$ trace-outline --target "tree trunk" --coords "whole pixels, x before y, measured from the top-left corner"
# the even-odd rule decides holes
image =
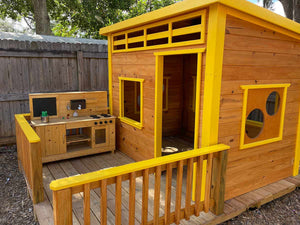
[[[46,0],[32,0],[33,7],[34,11],[34,15],[36,31],[37,34],[48,35],[53,35],[50,26],[50,21],[48,13]]]
[[[296,22],[300,23],[300,0],[295,0],[294,11],[294,19]]]
[[[295,0],[279,0],[282,4],[287,18],[292,19],[290,20],[294,20],[294,9],[293,11],[294,6],[293,1]]]

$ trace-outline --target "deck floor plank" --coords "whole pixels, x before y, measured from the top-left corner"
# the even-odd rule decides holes
[[[118,166],[134,162],[131,158],[124,154],[117,151],[115,154],[107,153],[50,163],[43,165],[43,178],[45,198],[44,202],[34,205],[34,210],[41,225],[53,224],[52,192],[49,185],[52,180],[74,175],[86,173],[110,167]],[[208,213],[201,212],[199,217],[192,215],[189,221],[182,219],[179,224],[215,224],[223,222],[232,218],[240,214],[245,211],[250,207],[257,207],[292,191],[300,185],[300,175],[294,177],[290,177],[226,201],[223,215],[216,216],[210,212]],[[101,199],[100,192],[100,188],[91,190],[91,224],[100,224],[101,215],[100,214],[100,205]],[[74,194],[72,199],[73,207],[73,224],[77,225],[84,224],[83,211],[83,193]],[[115,184],[107,185],[107,224],[112,225],[115,223]],[[122,181],[122,224],[128,224],[129,206],[129,181]],[[136,177],[136,196],[135,219],[135,224],[140,224],[142,211],[142,185],[143,181],[141,177]],[[153,206],[155,182],[155,177],[152,173],[149,177],[149,196],[148,219],[149,221],[153,220]],[[161,177],[160,216],[164,214],[164,206],[166,178],[166,173],[163,172]],[[176,184],[176,180],[177,172],[175,168],[172,173],[171,204],[171,211],[175,210]],[[182,203],[181,207],[183,208],[185,204],[186,180],[186,168],[184,166],[182,192]]]

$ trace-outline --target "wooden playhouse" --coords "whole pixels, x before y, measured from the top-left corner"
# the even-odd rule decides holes
[[[116,150],[116,154],[104,154],[42,165],[41,146],[39,138],[26,121],[32,119],[29,115],[17,117],[18,137],[18,156],[34,200],[36,212],[41,224],[140,224],[179,224],[182,219],[191,220],[195,223],[217,223],[233,217],[250,207],[258,206],[293,190],[300,185],[299,169],[300,149],[299,97],[300,91],[300,25],[247,1],[241,0],[187,0],[101,29],[100,34],[108,36],[109,90],[109,111],[116,118]]]
[[[246,1],[236,0],[208,0],[202,1],[187,0],[153,12],[109,26],[100,30],[100,34],[108,36],[109,54],[109,74],[110,108],[112,114],[119,117],[117,125],[117,148],[136,160],[143,160],[160,156],[162,147],[181,150],[193,149],[223,143],[230,146],[228,157],[225,199],[229,199],[289,176],[298,174],[299,160],[298,133],[300,82],[300,60],[299,56],[300,44],[300,25],[292,21]]]

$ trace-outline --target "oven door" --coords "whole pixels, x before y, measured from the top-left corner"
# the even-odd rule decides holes
[[[104,125],[102,126],[93,127],[92,130],[93,137],[92,146],[94,148],[104,147],[109,146],[109,136],[108,127],[110,126]]]

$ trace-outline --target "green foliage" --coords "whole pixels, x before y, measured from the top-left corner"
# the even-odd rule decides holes
[[[175,0],[99,0],[47,0],[47,6],[48,12],[51,22],[51,27],[53,32],[56,36],[73,37],[81,37],[103,39],[104,37],[99,35],[99,28],[110,25],[114,23],[146,13],[174,3],[177,1]],[[0,0],[0,18],[4,19],[7,18],[11,18],[15,20],[19,20],[24,17],[28,25],[34,29],[34,24],[33,9],[31,0]]]

